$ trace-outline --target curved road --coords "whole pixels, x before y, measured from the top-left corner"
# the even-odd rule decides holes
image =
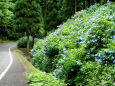
[[[4,44],[0,44],[0,86],[29,86],[25,83],[27,83],[27,79],[25,77],[25,70],[19,59],[10,51],[17,46],[16,45],[15,43],[2,43]]]

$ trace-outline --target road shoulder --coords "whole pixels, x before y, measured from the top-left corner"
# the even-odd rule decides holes
[[[38,72],[38,68],[37,70],[26,58],[26,56],[24,56],[20,50],[16,49],[17,50],[13,51],[13,54],[17,57],[18,57],[23,66],[24,66],[25,70],[26,73],[37,72]]]

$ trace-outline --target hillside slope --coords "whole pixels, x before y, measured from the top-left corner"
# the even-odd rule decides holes
[[[115,10],[114,6],[111,6],[111,3],[108,3],[104,5],[103,6],[98,4],[92,6],[86,10],[81,10],[83,11],[78,12],[70,19],[62,25],[59,26],[58,30],[57,30],[49,35],[44,39],[42,39],[37,42],[32,50],[33,58],[32,62],[34,66],[46,72],[51,73],[57,78],[58,78],[67,83],[68,86],[107,86],[111,86],[115,84],[115,33]]]

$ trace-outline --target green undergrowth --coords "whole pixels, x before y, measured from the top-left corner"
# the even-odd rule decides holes
[[[28,79],[29,77],[31,84],[30,82],[30,86],[67,86],[65,84],[60,81],[60,80],[55,78],[55,77],[50,74],[43,72],[39,71],[36,73],[32,73],[28,75]]]
[[[75,14],[72,18],[67,20],[64,24],[60,25],[58,29],[54,32],[49,35],[45,38],[38,41],[34,46],[34,47],[31,52],[33,56],[32,63],[35,67],[39,69],[48,73],[50,73],[55,77],[63,81],[68,85],[66,86],[113,86],[115,83],[115,9],[113,5],[109,2],[104,5],[102,5],[96,4],[85,10],[80,11]],[[39,81],[39,77],[35,79]],[[34,83],[33,80],[32,83]],[[35,78],[30,78],[33,79]],[[55,86],[57,85],[52,85]]]
[[[31,58],[29,57],[24,55],[22,51],[20,50],[16,50],[15,54],[17,55],[17,58],[18,56],[23,65],[26,71],[27,78],[28,78],[30,82],[29,81],[30,86],[67,86],[63,83],[61,82],[63,81],[61,81],[50,74],[48,73],[43,72],[38,69],[36,69],[28,60],[27,62],[27,58]]]

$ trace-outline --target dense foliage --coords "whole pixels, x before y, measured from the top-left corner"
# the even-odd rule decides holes
[[[36,0],[31,0],[33,1],[29,0],[17,0],[15,4],[15,13],[14,11],[15,15],[15,20],[14,22],[15,26],[14,26],[18,32],[22,33],[26,33],[27,39],[28,37],[27,42],[28,40],[27,45],[27,49],[29,49],[29,43],[28,39],[29,41],[29,36],[32,36],[33,38],[33,45],[34,43],[34,39],[37,35],[38,37],[38,35],[40,31],[40,29],[44,29],[41,27],[41,19],[42,17],[41,12],[41,8],[38,1]]]
[[[30,86],[67,86],[63,83],[58,79],[57,79],[50,74],[44,72],[38,71],[38,73],[32,73],[28,75],[28,77],[30,80]]]
[[[40,5],[42,9],[42,16],[43,24],[42,24],[46,32],[46,34],[50,31],[55,30],[57,27],[59,25],[63,22],[65,21],[73,15],[75,14],[75,12],[82,10],[86,8],[87,8],[95,3],[102,3],[102,4],[106,2],[106,0],[38,0]]]
[[[26,48],[27,46],[27,39],[28,41],[27,37],[23,37],[19,39],[17,45],[18,48]],[[32,38],[31,36],[29,40],[30,46],[29,46],[31,50],[32,46]]]
[[[115,32],[115,8],[109,3],[108,3],[104,5],[95,4],[86,10],[83,10],[76,13],[72,18],[67,20],[67,22],[62,25],[59,26],[58,30],[51,34],[45,38],[40,40],[37,42],[32,50],[33,57],[32,61],[33,65],[39,68],[43,71],[50,73],[57,78],[58,78],[67,83],[68,86],[107,86],[105,85],[112,86],[115,82]]]
[[[104,3],[107,1],[105,0],[82,0],[84,1],[76,0],[71,0],[73,1],[67,0],[31,0],[1,0],[0,3],[0,33],[0,37],[8,39],[17,39],[26,35],[23,32],[25,31],[31,35],[35,37],[40,38],[46,35],[51,31],[56,29],[58,25],[65,21],[73,15],[78,11],[84,9],[97,2],[98,3]],[[29,24],[28,28],[25,28],[22,33],[21,23],[25,23],[24,22],[23,20],[20,20],[20,17],[24,19],[25,21],[27,20],[29,20],[31,24]],[[29,16],[24,16],[22,15],[27,15]],[[24,10],[27,9],[26,11]],[[36,21],[37,19],[38,21]],[[24,25],[23,27],[25,27]],[[32,10],[33,9],[35,10]],[[25,19],[26,17],[26,20]],[[39,25],[38,23],[39,22]],[[20,26],[17,26],[18,25]]]
[[[58,17],[60,21],[65,21],[73,15],[75,14],[75,12],[82,10],[89,7],[90,6],[96,3],[100,3],[103,4],[107,1],[105,0],[59,0],[59,4],[58,2],[59,6],[59,8]]]
[[[6,38],[10,36],[11,36],[10,31],[12,26],[11,22],[12,24],[11,20],[12,21],[13,14],[10,9],[12,4],[9,0],[4,0],[0,1],[0,36],[1,38],[5,37],[3,38],[7,37]]]

